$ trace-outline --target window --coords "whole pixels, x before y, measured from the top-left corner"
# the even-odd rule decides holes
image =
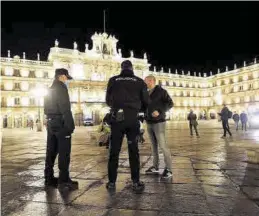
[[[14,69],[14,74],[13,75],[17,77],[20,77],[20,70],[18,69]]]
[[[16,105],[20,105],[20,98],[16,97],[14,103]]]
[[[242,91],[243,91],[243,86],[239,86],[239,90]]]
[[[29,78],[35,78],[35,74],[34,71],[30,71],[29,74]]]
[[[44,72],[43,74],[43,78],[46,78],[47,80],[48,76],[48,72]]]
[[[14,88],[16,91],[17,89],[20,90],[20,83],[15,83]]]
[[[35,98],[30,98],[29,104],[32,106],[36,105],[35,104]]]
[[[4,68],[1,68],[1,76],[5,75],[4,74]]]
[[[253,84],[251,83],[250,82],[249,89],[253,89]]]
[[[81,80],[85,79],[84,68],[82,64],[72,64],[71,71],[71,75],[74,79]]]
[[[5,70],[5,75],[8,76],[12,76],[13,74],[13,68],[9,67],[6,67]]]

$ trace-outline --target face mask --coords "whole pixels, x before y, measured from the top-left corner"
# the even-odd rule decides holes
[[[68,89],[69,87],[69,81],[67,79],[64,84],[65,84]]]

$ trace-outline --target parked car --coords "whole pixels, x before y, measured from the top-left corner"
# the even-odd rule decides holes
[[[83,122],[84,126],[94,126],[94,122],[93,119],[85,119]]]

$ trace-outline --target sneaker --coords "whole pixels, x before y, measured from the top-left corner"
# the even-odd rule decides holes
[[[225,136],[220,137],[223,139],[224,139],[227,137]]]
[[[58,178],[54,177],[53,178],[45,179],[45,186],[49,186],[56,187],[58,186]]]
[[[158,174],[159,173],[159,169],[154,167],[155,166],[152,166],[148,168],[145,172],[147,174]]]
[[[132,186],[133,191],[138,192],[142,192],[144,190],[145,186],[144,182],[138,181],[140,182],[133,183]]]
[[[78,188],[78,183],[79,182],[75,181],[69,180],[71,181],[59,183],[58,185],[58,189],[63,190],[72,190],[70,191],[74,190],[77,190]]]
[[[162,175],[162,178],[167,179],[167,178],[171,178],[172,176],[172,172],[167,169],[164,169],[164,171]]]
[[[115,183],[109,182],[106,184],[106,188],[109,190],[114,190],[116,187]]]

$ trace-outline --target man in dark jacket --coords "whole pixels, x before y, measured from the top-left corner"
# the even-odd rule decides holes
[[[45,186],[55,186],[58,184],[59,189],[64,189],[73,190],[78,189],[78,182],[71,180],[69,174],[69,170],[71,147],[71,135],[75,128],[74,122],[71,110],[71,106],[68,91],[66,84],[68,80],[73,78],[67,73],[69,72],[65,69],[61,68],[62,69],[56,69],[55,74],[55,78],[44,101],[44,112],[47,117],[47,146],[45,166]],[[59,155],[58,161],[59,173],[59,179],[54,178],[54,173],[53,169],[55,161],[57,154]]]
[[[240,116],[240,118],[242,126],[242,131],[244,128],[246,132],[247,128],[247,123],[248,119],[247,114],[243,111]]]
[[[236,129],[237,132],[238,130],[239,118],[240,120],[239,115],[235,112],[234,111],[233,119],[235,123]]]
[[[225,138],[226,136],[226,132],[228,132],[231,138],[232,136],[232,132],[231,134],[228,122],[229,116],[229,112],[230,112],[225,103],[223,106],[223,110],[222,108],[221,113],[218,113],[221,117],[222,124],[224,132],[224,135],[220,138]]]
[[[190,135],[193,136],[193,127],[195,130],[197,138],[198,136],[199,138],[199,134],[197,128],[198,125],[197,118],[196,114],[194,113],[192,109],[191,109],[189,114],[188,115],[187,120],[189,121]]]
[[[142,191],[144,188],[144,183],[139,181],[139,173],[140,167],[138,143],[139,126],[138,121],[138,113],[146,109],[148,104],[149,99],[146,85],[142,79],[134,75],[132,63],[128,60],[121,63],[121,71],[120,75],[110,78],[107,88],[106,97],[106,102],[109,107],[111,107],[111,134],[110,149],[108,165],[108,175],[109,181],[106,185],[107,189],[115,189],[115,185],[117,177],[117,173],[119,156],[124,135],[126,134],[128,142],[129,159],[131,171],[131,177],[133,184],[132,186],[134,191]]]
[[[172,177],[172,163],[171,154],[170,150],[167,145],[165,135],[165,130],[166,112],[170,110],[173,106],[173,102],[169,95],[168,95],[167,91],[158,85],[156,85],[156,81],[155,77],[151,75],[145,78],[145,81],[149,89],[150,101],[146,114],[147,130],[149,134],[152,144],[153,166],[152,166],[146,170],[146,174],[153,173],[159,173],[159,155],[158,148],[160,147],[163,151],[165,163],[165,167],[164,171],[162,175],[163,178],[168,178]]]

